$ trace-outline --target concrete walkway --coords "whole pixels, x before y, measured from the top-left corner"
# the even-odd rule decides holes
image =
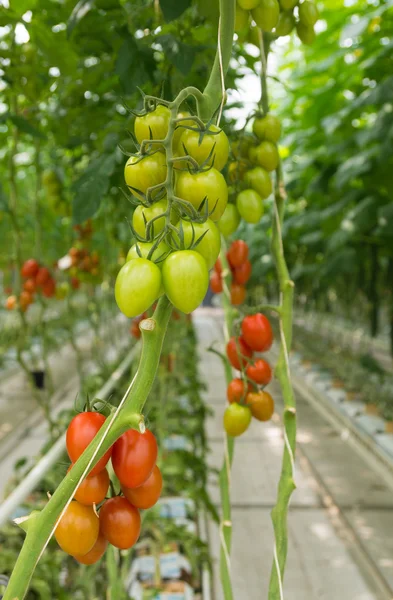
[[[298,402],[299,429],[296,480],[297,488],[292,498],[289,517],[289,552],[284,588],[284,600],[386,600],[393,597],[388,591],[389,585],[393,588],[393,493],[346,443],[302,398]],[[274,505],[283,449],[283,438],[279,419],[277,415],[268,425],[253,420],[249,429],[236,443],[231,486],[233,513],[232,577],[235,600],[267,600],[273,548],[273,534],[270,517],[270,508]],[[215,413],[206,424],[211,451],[210,462],[212,467],[221,468],[223,455],[223,435],[222,418],[226,405],[226,385],[220,358],[205,350],[215,339],[222,346],[222,315],[213,309],[197,310],[194,320],[198,334],[201,372],[209,387],[206,393],[206,400]],[[219,551],[219,533],[214,523],[209,524],[209,536],[214,562],[214,600],[222,600],[218,563]],[[210,490],[214,503],[219,507],[219,489],[216,481],[212,481]],[[276,400],[277,413],[281,413],[282,405],[276,384],[271,384],[271,391]],[[335,503],[336,495],[341,505],[345,505],[344,521]],[[384,584],[378,583],[381,576]]]

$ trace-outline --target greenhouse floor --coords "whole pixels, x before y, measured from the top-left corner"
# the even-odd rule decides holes
[[[376,472],[348,442],[345,433],[329,424],[298,394],[297,400],[299,417],[297,467],[295,478],[297,489],[293,495],[289,515],[289,551],[284,588],[284,600],[376,600],[393,598],[393,492]],[[273,422],[266,424],[253,421],[249,429],[236,443],[231,489],[233,512],[232,578],[235,600],[266,600],[272,559],[273,539],[270,512],[274,504],[283,448],[283,441],[279,419],[276,414]],[[211,466],[221,468],[223,453],[223,439],[222,416],[226,405],[224,372],[219,357],[204,350],[215,340],[222,340],[222,316],[216,309],[202,309],[196,313],[195,320],[198,332],[201,358],[200,369],[209,386],[206,399],[215,414],[208,420],[207,429],[211,453]],[[212,596],[216,600],[222,600],[219,577],[219,533],[215,523],[209,523],[208,534],[214,561],[213,590]],[[216,481],[212,481],[210,491],[215,504],[219,507],[219,491]],[[280,414],[282,408],[277,385],[270,385]]]

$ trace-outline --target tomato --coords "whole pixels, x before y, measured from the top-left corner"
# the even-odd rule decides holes
[[[189,129],[184,129],[179,141],[178,149],[180,156],[189,155],[197,161],[199,165],[207,166],[212,164],[219,172],[223,169],[228,159],[229,151],[229,142],[225,132],[215,125],[211,124],[206,132],[196,131]],[[210,157],[209,162],[205,162]]]
[[[240,215],[237,207],[233,204],[228,203],[226,207],[224,212],[221,218],[218,222],[218,226],[223,235],[227,237],[234,233],[238,227],[240,223]]]
[[[172,146],[174,155],[179,155],[178,147],[180,139],[184,131],[186,126],[190,127],[190,126],[195,128],[196,124],[194,120],[190,119],[188,120],[184,120],[177,124],[173,135],[173,139]],[[182,111],[177,114],[177,118],[182,118],[186,117],[191,116],[190,112],[186,111]],[[187,163],[180,161],[178,165],[179,168],[184,168]]]
[[[252,10],[252,17],[255,22],[263,31],[268,32],[272,31],[276,25],[278,21],[280,10],[278,0],[261,0],[257,7]]]
[[[85,506],[73,500],[69,505],[56,527],[54,535],[59,545],[63,551],[71,555],[86,555],[93,547],[97,541],[99,533],[99,520],[92,506]]]
[[[217,294],[222,292],[223,290],[223,284],[221,276],[215,271],[211,273],[210,280],[210,287],[213,293]]]
[[[238,267],[247,261],[248,257],[249,249],[247,243],[242,240],[237,240],[231,243],[227,256],[229,263],[232,268]]]
[[[275,29],[275,34],[278,36],[285,36],[290,34],[295,27],[296,21],[294,15],[290,12],[281,12],[279,18],[277,25]]]
[[[240,34],[244,33],[248,30],[249,22],[249,12],[243,9],[236,3],[235,12],[235,33]]]
[[[155,242],[138,242],[132,246],[128,252],[126,259],[127,262],[133,259],[140,257],[137,250],[138,245],[141,257],[147,259],[149,253]],[[154,262],[160,259],[162,260],[169,252],[170,248],[164,241],[161,241],[156,248],[153,253],[150,259],[153,263]],[[163,262],[158,262],[157,265],[161,268]]]
[[[242,335],[247,345],[254,351],[263,352],[269,350],[273,342],[273,332],[269,321],[267,317],[259,312],[254,315],[250,315],[245,317],[242,322]]]
[[[106,501],[100,509],[100,524],[102,533],[109,543],[120,549],[129,549],[136,543],[139,537],[141,528],[141,519],[138,509],[131,505],[126,498],[117,496]]]
[[[159,468],[155,466],[151,474],[144,484],[136,488],[129,488],[122,486],[123,493],[127,500],[134,506],[139,509],[148,509],[155,505],[161,494],[163,484],[161,472]]]
[[[237,306],[243,304],[246,297],[246,290],[244,286],[233,282],[231,285],[230,291],[231,297],[231,304],[235,306]]]
[[[91,565],[96,563],[102,557],[105,552],[108,545],[107,541],[101,532],[100,532],[98,536],[97,540],[93,547],[87,554],[83,555],[74,555],[74,558],[80,563],[86,565]]]
[[[163,281],[165,292],[172,304],[179,310],[187,314],[190,313],[200,305],[206,294],[209,282],[209,276],[206,262],[198,252],[191,250],[174,251],[165,261],[162,270]]]
[[[17,297],[14,295],[12,295],[8,297],[6,301],[6,305],[5,305],[7,310],[14,310],[17,304]]]
[[[75,277],[71,277],[70,283],[71,281],[71,286],[74,290],[79,289],[80,285],[80,281],[79,279]]]
[[[235,283],[243,285],[248,281],[251,275],[252,269],[251,263],[248,260],[238,267],[234,269],[233,276]]]
[[[255,118],[253,125],[253,131],[257,137],[261,140],[266,140],[271,142],[276,143],[280,137],[281,133],[281,124],[279,119],[275,116],[270,113],[268,113],[260,118]]]
[[[250,408],[247,406],[241,405],[235,402],[228,405],[224,413],[223,421],[225,430],[227,434],[233,437],[236,437],[242,434],[246,431],[250,424],[252,416]]]
[[[285,11],[293,9],[298,3],[298,0],[279,0],[281,8]]]
[[[159,140],[164,139],[167,135],[171,113],[169,109],[162,105],[157,105],[154,111],[150,112],[145,115],[138,117],[136,117],[134,125],[134,131],[136,139],[140,144],[144,140],[148,140],[152,139]]]
[[[221,240],[220,233],[216,224],[211,219],[207,219],[205,223],[192,223],[189,221],[183,220],[179,223],[178,228],[182,225],[185,249],[189,249],[192,243],[194,243],[204,234],[205,234],[202,240],[192,249],[200,254],[205,260],[209,271],[213,266],[219,254],[221,246]],[[174,237],[177,243],[181,242],[179,236],[175,234]]]
[[[115,286],[115,297],[118,307],[125,316],[130,317],[135,317],[148,309],[159,296],[162,281],[160,268],[156,264],[149,260],[142,258],[136,258],[125,263],[117,275]]]
[[[121,484],[129,488],[137,487],[143,484],[147,480],[151,473],[156,462],[158,450],[156,439],[152,432],[146,429],[143,434],[136,430],[130,429],[123,434],[115,443],[113,447],[112,458],[112,462],[114,470]]]
[[[64,299],[68,294],[70,290],[70,286],[69,286],[68,282],[62,282],[56,289],[55,295],[57,299]]]
[[[279,163],[279,156],[278,151],[276,145],[269,141],[265,140],[257,147],[257,161],[259,165],[268,171],[272,171],[276,169]]]
[[[257,148],[256,146],[252,146],[249,148],[248,155],[250,162],[255,163],[257,162]]]
[[[155,238],[164,228],[165,224],[165,213],[167,209],[167,198],[162,199],[153,203],[149,208],[142,205],[138,205],[133,213],[132,224],[137,234],[143,238],[146,238],[146,224],[153,219],[163,214],[162,218],[157,218],[150,229],[150,233],[151,239]],[[171,212],[170,220],[172,224],[176,224],[178,220],[177,213],[173,209]]]
[[[234,157],[238,160],[245,156],[245,159],[248,155],[249,149],[253,142],[253,137],[249,134],[243,134],[239,139],[232,142],[231,147],[232,153]]]
[[[235,378],[229,383],[227,390],[227,398],[230,403],[236,402],[237,403],[244,401],[247,393],[251,392],[252,388],[251,385],[239,378]]]
[[[247,394],[246,398],[246,402],[250,409],[252,414],[257,420],[262,421],[266,421],[270,420],[274,413],[274,402],[272,396],[268,392],[264,391],[259,391],[259,392]]]
[[[228,167],[228,180],[232,183],[238,180],[242,180],[247,169],[247,162],[243,160],[238,160],[230,163]]]
[[[22,308],[26,308],[31,304],[33,303],[34,299],[32,294],[26,291],[22,291],[19,298],[19,303],[21,307]]]
[[[317,7],[315,3],[308,0],[306,0],[299,5],[299,18],[300,24],[310,27],[314,26],[318,20],[319,16],[319,12]]]
[[[106,420],[105,416],[97,412],[84,412],[75,416],[71,421],[68,427],[66,435],[66,445],[68,456],[74,464],[94,438]],[[92,469],[89,474],[91,476],[95,475],[104,469],[112,453],[112,448],[110,448]]]
[[[23,289],[29,293],[32,294],[35,292],[36,286],[35,280],[32,278],[28,279],[23,283]]]
[[[30,259],[26,261],[25,262],[22,267],[21,272],[22,277],[27,278],[34,278],[36,275],[39,269],[39,263],[34,259]]]
[[[132,325],[131,324],[130,331],[131,335],[137,339],[139,339],[141,336],[141,331],[138,324],[134,322]]]
[[[260,0],[237,0],[237,5],[238,3],[239,7],[245,10],[251,10],[255,8],[260,2]]]
[[[254,224],[259,222],[264,212],[263,201],[261,197],[255,190],[251,189],[246,189],[239,193],[236,199],[236,205],[239,213],[244,220],[248,223],[252,223]]]
[[[228,189],[223,175],[214,168],[210,168],[207,172],[191,173],[187,171],[180,172],[177,176],[176,183],[176,194],[181,198],[191,203],[198,210],[204,200],[207,196],[208,209],[210,218],[214,221],[218,221],[224,212],[228,199]],[[202,209],[202,214],[206,209],[205,204]]]
[[[149,187],[163,183],[166,178],[167,171],[165,155],[160,152],[155,152],[154,154],[143,157],[144,158],[131,156],[126,163],[124,173],[126,185],[130,187],[134,196],[142,198]]]
[[[256,383],[260,385],[267,385],[271,381],[272,377],[272,372],[271,368],[269,364],[266,360],[262,359],[257,359],[254,364],[248,365],[246,369],[246,374],[249,379]]]
[[[220,258],[218,258],[214,266],[214,269],[221,277],[222,273],[222,266]]]
[[[98,504],[104,500],[108,492],[110,481],[108,472],[106,468],[104,468],[98,473],[85,478],[79,486],[74,495],[75,500],[84,505],[89,505]],[[68,471],[72,469],[72,464],[68,470]]]
[[[227,356],[233,368],[241,370],[242,366],[245,367],[252,356],[253,352],[242,337],[237,338],[235,337],[231,337],[227,344],[226,349]]]
[[[49,298],[54,296],[56,289],[56,283],[54,279],[50,278],[42,287],[42,293],[45,297]]]
[[[37,286],[43,286],[51,279],[51,275],[50,270],[44,267],[41,267],[38,271],[37,276],[36,274],[35,282]]]
[[[262,199],[267,198],[272,192],[272,185],[269,173],[261,167],[257,166],[246,173],[245,177],[245,181],[247,185],[248,185],[259,194]]]
[[[298,22],[296,25],[296,28],[297,34],[299,38],[302,42],[303,43],[307,45],[311,45],[314,41],[316,36],[313,26],[307,26],[302,23]]]

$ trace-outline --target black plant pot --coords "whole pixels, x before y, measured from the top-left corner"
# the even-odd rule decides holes
[[[41,370],[31,371],[34,383],[34,384],[36,388],[41,390],[45,388],[45,371]]]

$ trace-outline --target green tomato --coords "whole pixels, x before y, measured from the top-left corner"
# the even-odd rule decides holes
[[[285,11],[291,10],[298,4],[298,0],[279,0],[281,8]]]
[[[249,161],[255,164],[257,161],[257,147],[255,146],[251,146],[249,149],[248,154]]]
[[[248,223],[254,224],[259,222],[263,214],[264,210],[263,205],[263,201],[261,197],[255,190],[251,189],[247,189],[240,192],[237,197],[236,201],[236,205],[239,212],[242,218]]]
[[[276,169],[279,163],[279,156],[277,148],[275,144],[266,140],[262,142],[257,148],[256,158],[259,165],[268,171],[272,171]]]
[[[134,317],[142,313],[148,309],[159,296],[162,282],[160,269],[152,261],[142,258],[136,258],[125,263],[117,275],[115,286],[115,298],[118,306],[122,313],[127,317]]]
[[[180,250],[172,253],[164,262],[162,270],[162,274],[165,292],[172,304],[179,310],[185,313],[190,313],[200,305],[206,294],[209,282],[209,274],[206,262],[202,256],[198,252],[191,250]]]
[[[154,218],[162,216],[162,217],[155,220],[151,228],[150,234],[150,238],[153,239],[162,231],[165,225],[165,220],[166,218],[164,214],[167,209],[167,199],[163,198],[150,206],[149,208],[142,205],[137,206],[133,214],[132,223],[134,229],[139,236],[146,239],[146,232],[147,224]],[[178,218],[176,212],[172,209],[170,219],[172,224],[177,224]]]
[[[249,407],[234,402],[227,407],[224,413],[223,422],[226,433],[232,437],[236,437],[244,433],[248,428],[251,422],[252,414]]]
[[[260,27],[263,31],[268,32],[272,31],[277,24],[280,12],[280,8],[278,0],[261,0],[259,5],[254,9],[252,11],[252,16],[258,27]]]
[[[318,20],[319,16],[319,12],[317,6],[312,1],[306,0],[299,6],[299,19],[300,23],[308,27],[312,27]]]
[[[144,140],[156,139],[154,140],[164,139],[167,135],[171,113],[169,109],[162,105],[158,105],[155,110],[135,119],[134,128],[134,132],[138,142],[140,143]]]
[[[277,25],[275,29],[275,34],[278,36],[285,36],[290,34],[293,30],[295,26],[296,22],[294,15],[290,12],[284,11],[280,13],[279,19]]]
[[[267,198],[272,192],[272,184],[269,173],[261,167],[255,167],[246,173],[245,178],[246,184],[256,191],[261,197],[263,199]]]
[[[237,0],[237,5],[238,3],[239,7],[245,10],[251,10],[257,7],[260,2],[260,0]]]
[[[218,170],[212,168],[205,172],[191,173],[187,171],[180,172],[177,176],[176,181],[176,195],[189,202],[198,210],[205,198],[207,197],[208,209],[211,220],[216,221],[220,219],[225,209],[228,199],[228,190],[227,185],[223,176]],[[202,213],[204,212],[206,206],[203,206]]]
[[[57,299],[63,299],[69,294],[70,290],[70,286],[68,282],[61,282],[57,287],[56,285],[55,295]]]
[[[302,23],[298,22],[296,26],[297,35],[303,44],[310,45],[314,42],[316,35],[313,26],[307,26]]]
[[[184,129],[178,145],[179,156],[191,155],[201,166],[206,161],[211,153],[211,158],[207,164],[213,166],[220,172],[227,162],[229,154],[229,141],[224,131],[219,129],[217,126],[212,124],[207,131],[220,133],[212,134],[205,133],[201,140],[201,132],[188,129]]]
[[[150,251],[154,244],[154,242],[138,242],[132,246],[128,252],[126,259],[128,261],[140,257],[137,250],[138,245],[142,258],[147,258]],[[153,253],[150,259],[153,263],[168,253],[170,249],[167,244],[163,241],[161,241]],[[157,266],[161,267],[163,262],[159,262]]]
[[[124,172],[126,185],[130,187],[134,196],[142,198],[149,187],[157,185],[165,182],[167,171],[165,155],[160,152],[156,152],[141,159],[138,157],[130,157],[127,161]]]
[[[173,135],[172,147],[173,149],[174,155],[179,155],[179,145],[180,139],[185,130],[185,126],[195,127],[195,121],[191,120],[187,120],[180,122],[182,123],[177,124]],[[182,111],[177,114],[177,118],[182,118],[186,117],[191,116],[191,113],[187,111]],[[185,164],[183,163],[179,163],[179,168],[184,168]]]
[[[207,232],[197,246],[192,249],[198,252],[205,260],[209,270],[214,266],[219,254],[221,246],[221,239],[219,230],[216,224],[211,219],[207,219],[205,223],[192,223],[189,221],[182,220],[181,222],[183,230],[185,248],[189,249],[193,241],[195,242],[206,232]],[[179,242],[179,236],[176,234],[176,241]],[[194,231],[194,238],[193,235],[193,229]]]
[[[260,141],[266,140],[271,142],[276,143],[280,137],[281,133],[281,124],[279,118],[269,113],[264,116],[260,118],[255,118],[253,125],[253,131]]]
[[[240,215],[236,205],[228,203],[226,208],[221,218],[218,222],[218,226],[223,235],[227,237],[234,233],[238,227],[240,223]]]
[[[248,11],[243,9],[237,4],[236,3],[235,14],[235,31],[237,34],[241,34],[245,32],[248,28],[249,24],[249,13]]]

